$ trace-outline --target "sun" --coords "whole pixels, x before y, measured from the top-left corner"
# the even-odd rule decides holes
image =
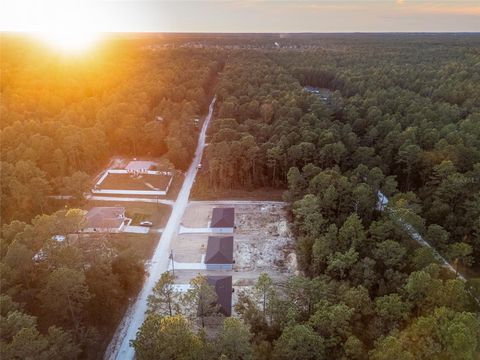
[[[96,24],[91,17],[94,12],[92,8],[92,2],[88,1],[72,0],[44,0],[40,11],[38,12],[42,20],[42,26],[34,33],[38,38],[42,40],[50,46],[61,52],[68,54],[75,54],[84,52],[92,47],[99,39],[100,35],[96,28]]]
[[[59,30],[55,31],[44,31],[33,33],[39,39],[55,49],[67,54],[77,54],[86,51],[94,46],[101,38],[100,33],[69,29],[64,31]]]
[[[99,39],[106,19],[108,19],[102,11],[98,1],[94,0],[11,0],[6,1],[7,11],[11,16],[13,22],[15,20],[20,24],[33,36],[35,40],[40,40],[56,50],[63,53],[70,54],[85,52],[95,45]]]

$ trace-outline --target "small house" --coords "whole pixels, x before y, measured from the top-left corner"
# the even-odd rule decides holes
[[[214,208],[212,214],[212,219],[210,224],[210,228],[215,232],[222,233],[233,233],[234,229],[234,208]]]
[[[128,173],[145,173],[150,170],[154,167],[156,163],[152,161],[151,161],[134,160],[129,162],[125,168],[126,169]]]
[[[220,237],[218,236],[209,236],[207,246],[207,250],[205,258],[205,263],[207,270],[232,270],[233,264],[233,236]]]
[[[232,276],[208,276],[207,278],[208,284],[214,288],[217,295],[217,303],[220,307],[219,312],[228,317],[231,316],[232,304]]]
[[[125,217],[125,207],[94,207],[87,212],[86,217],[86,225],[82,232],[99,232],[118,233],[122,231],[127,221],[130,220]]]

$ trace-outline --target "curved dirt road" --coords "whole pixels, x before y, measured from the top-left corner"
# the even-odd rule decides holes
[[[130,307],[126,313],[105,353],[105,359],[115,359],[122,360],[134,358],[134,350],[130,345],[130,340],[134,339],[137,331],[142,324],[144,320],[147,307],[147,298],[155,284],[158,280],[163,272],[168,271],[170,245],[173,237],[177,234],[181,220],[187,206],[190,193],[197,171],[197,167],[200,163],[205,145],[206,132],[212,117],[216,97],[214,97],[209,107],[209,111],[204,122],[199,136],[197,148],[192,162],[186,174],[184,182],[176,200],[172,207],[172,212],[153,255],[149,274],[134,304]]]

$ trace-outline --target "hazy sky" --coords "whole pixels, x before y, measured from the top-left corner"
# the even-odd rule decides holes
[[[286,1],[279,0],[275,1],[249,0],[237,1],[201,0],[194,1],[126,0],[2,0],[0,7],[0,30],[29,31],[59,30],[128,31],[212,32],[400,32],[404,31],[419,32],[431,32],[444,31],[451,32],[480,31],[480,1],[448,0],[425,1],[421,0],[388,0]]]

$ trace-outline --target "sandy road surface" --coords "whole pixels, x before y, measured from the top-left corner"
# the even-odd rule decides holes
[[[189,197],[195,178],[197,171],[197,167],[200,163],[205,145],[206,131],[211,120],[216,99],[214,98],[209,107],[209,111],[206,117],[199,136],[197,148],[191,165],[187,172],[181,189],[175,202],[172,207],[172,212],[153,255],[151,262],[150,272],[136,301],[128,310],[118,328],[105,354],[105,359],[115,359],[122,360],[134,358],[134,350],[130,345],[130,340],[134,339],[137,331],[142,324],[144,320],[147,307],[147,298],[156,282],[160,277],[162,273],[168,270],[170,245],[172,239],[177,233],[183,215],[187,206]]]

